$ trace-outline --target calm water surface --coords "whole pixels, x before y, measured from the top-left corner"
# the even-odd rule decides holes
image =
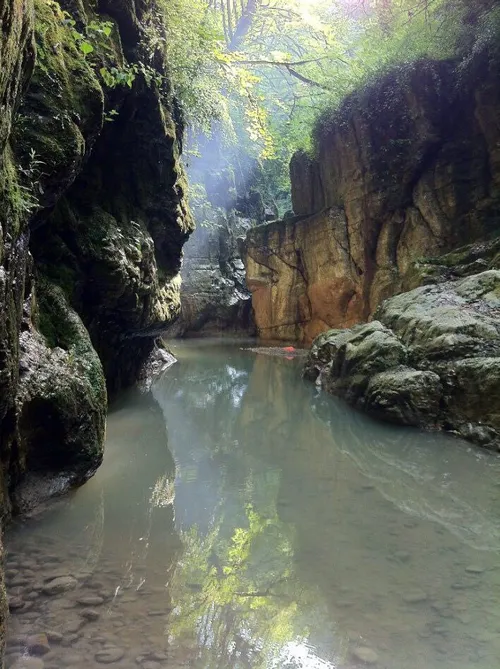
[[[500,656],[500,459],[451,438],[377,424],[300,380],[300,362],[199,341],[174,347],[179,360],[154,386],[150,395],[128,394],[109,414],[105,462],[92,480],[44,514],[13,527],[6,540],[9,593],[18,607],[10,621],[7,664],[42,669],[42,663],[26,659],[27,645],[42,657],[46,669],[111,667],[116,669],[207,668],[343,669],[370,666],[389,669],[497,669]],[[51,579],[62,577],[62,591],[51,593]],[[50,651],[43,636],[38,644],[29,636],[47,632]]]

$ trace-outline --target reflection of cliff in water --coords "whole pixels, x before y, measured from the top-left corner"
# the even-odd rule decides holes
[[[175,466],[168,448],[164,420],[160,409],[151,396],[133,392],[123,398],[111,411],[108,419],[105,461],[94,478],[71,495],[60,500],[53,509],[45,513],[41,523],[35,522],[21,528],[23,541],[26,541],[26,532],[31,530],[33,542],[43,541],[46,536],[54,537],[55,548],[64,559],[68,573],[84,575],[99,571],[103,563],[114,564],[116,587],[138,585],[148,574],[148,579],[163,582],[179,550],[179,544],[175,537],[173,513],[173,499]],[[14,526],[9,539],[15,545],[17,531]]]

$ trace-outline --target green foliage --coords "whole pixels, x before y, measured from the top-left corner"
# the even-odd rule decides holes
[[[467,51],[475,40],[470,36],[488,32],[483,23],[491,26],[494,2],[490,0],[375,0],[354,0],[333,3],[329,0],[247,0],[239,4],[220,0],[159,0],[158,5],[165,18],[164,46],[175,93],[181,100],[188,124],[197,131],[208,133],[216,124],[228,144],[233,143],[262,160],[277,193],[285,184],[290,156],[298,148],[311,149],[312,126],[323,109],[335,109],[349,93],[396,65],[404,65],[421,58],[449,59]]]
[[[217,121],[226,125],[228,134],[232,133],[229,106],[229,96],[224,93],[231,85],[231,77],[227,67],[227,55],[224,48],[223,35],[218,15],[209,9],[207,0],[158,0],[158,8],[161,18],[153,22],[149,32],[151,45],[158,46],[159,39],[165,56],[174,93],[181,102],[187,123],[191,126],[209,133],[212,122]],[[158,26],[160,19],[164,26],[164,35],[159,37]]]

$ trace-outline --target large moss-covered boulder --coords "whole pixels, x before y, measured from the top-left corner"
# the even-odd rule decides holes
[[[382,419],[401,424],[449,430],[488,448],[500,449],[500,270],[489,270],[462,279],[420,287],[385,301],[376,312],[376,321],[344,331],[334,330],[319,336],[313,344],[304,373],[328,391],[344,397],[353,404]]]
[[[20,465],[19,476],[27,472],[17,493],[17,503],[24,509],[65,488],[83,482],[96,470],[102,460],[107,401],[105,381],[101,363],[92,345],[88,334],[79,317],[69,306],[62,290],[41,279],[37,284],[37,294],[25,303],[25,326],[20,336],[20,381],[17,397],[19,414],[18,427],[18,449],[23,455]]]

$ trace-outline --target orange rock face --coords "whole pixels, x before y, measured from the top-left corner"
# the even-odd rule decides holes
[[[322,120],[316,131],[317,156],[313,158],[298,152],[291,161],[292,201],[297,217],[254,228],[247,236],[246,281],[253,295],[253,307],[260,336],[265,339],[292,340],[307,343],[325,329],[347,327],[369,318],[383,300],[409,287],[407,273],[418,259],[437,256],[459,246],[493,235],[498,226],[500,199],[500,75],[485,52],[471,60],[468,71],[458,75],[452,62],[421,62],[404,71],[390,74],[372,87],[349,97],[338,112]]]

